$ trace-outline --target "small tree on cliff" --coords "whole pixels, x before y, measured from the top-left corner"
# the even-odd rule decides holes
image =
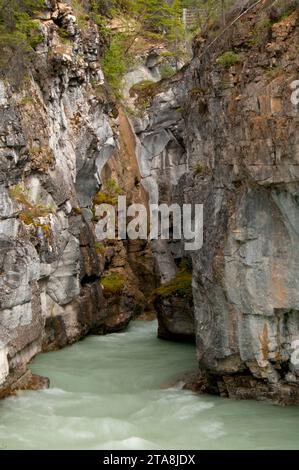
[[[171,55],[179,60],[184,53],[184,28],[182,22],[182,7],[181,0],[175,0],[171,3],[159,0],[132,0],[126,3],[126,7],[122,2],[121,6],[122,10],[114,11],[114,15],[120,17],[122,21],[122,32],[114,34],[109,48],[104,59],[104,71],[114,91],[120,85],[122,76],[125,72],[126,67],[123,66],[130,64],[134,58],[131,53],[136,40],[139,37],[147,38],[166,43]],[[128,19],[126,23],[123,13],[125,7]],[[121,8],[118,2],[118,8]]]
[[[15,82],[19,82],[26,66],[30,60],[35,47],[39,44],[42,39],[38,29],[38,23],[34,18],[35,12],[44,7],[44,0],[0,0],[0,72],[2,75],[11,71]]]
[[[184,25],[182,19],[182,0],[174,0],[172,4],[168,6],[168,16],[165,20],[166,34],[166,40],[167,46],[170,51],[175,59],[179,61],[185,56],[186,52],[186,42]]]

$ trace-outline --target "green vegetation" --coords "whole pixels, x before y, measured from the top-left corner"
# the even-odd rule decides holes
[[[100,282],[103,288],[104,296],[107,297],[120,294],[123,291],[125,284],[123,277],[118,273],[117,272],[113,272],[102,278]]]
[[[141,92],[145,90],[156,82],[153,81],[151,80],[144,80],[136,84],[131,88],[131,92],[134,93],[136,92],[137,93]]]
[[[99,32],[102,36],[107,37],[108,37],[109,33],[109,29],[107,27],[107,19],[103,16],[95,11],[92,11],[91,16],[92,19],[97,26],[98,26]]]
[[[294,12],[296,7],[294,5],[292,8],[291,6],[288,10],[281,14],[278,20],[278,21],[282,21],[287,18]]]
[[[18,184],[18,185],[12,187],[9,192],[11,199],[18,204],[22,206],[22,210],[18,214],[18,218],[26,225],[32,225],[43,228],[45,225],[39,223],[38,219],[41,218],[46,217],[50,214],[53,213],[53,209],[49,207],[42,204],[36,204],[31,201],[29,197],[29,192],[22,185]],[[46,233],[50,232],[47,228]]]
[[[59,27],[58,29],[58,33],[60,37],[62,43],[66,45],[70,44],[70,37],[68,31],[63,27]]]
[[[256,25],[256,27],[257,31],[261,31],[270,29],[272,26],[272,22],[268,16],[264,15],[262,15],[258,21]]]
[[[120,92],[121,82],[124,75],[127,69],[126,61],[124,51],[124,38],[123,34],[118,34],[113,37],[111,41],[110,45],[106,53],[102,63],[103,71],[108,82],[109,83],[116,98],[120,98]]]
[[[164,79],[171,77],[173,74],[174,76],[174,70],[169,63],[165,63],[161,65],[160,70],[161,78]]]
[[[202,165],[200,161],[196,162],[196,163],[194,171],[195,175],[199,176],[202,172],[203,168],[202,169]]]
[[[153,97],[155,93],[155,82],[154,82],[150,80],[145,80],[141,82],[140,82],[133,86],[130,90],[130,96],[137,96],[136,103],[137,104],[139,109],[144,109],[148,106],[149,106]]]
[[[258,19],[255,27],[255,31],[253,33],[253,37],[251,45],[259,45],[263,43],[267,38],[267,34],[271,29],[274,24],[279,22],[289,17],[294,11],[296,7],[294,5],[288,6],[286,2],[282,0],[281,1],[277,0],[276,5],[277,11],[281,13],[276,16],[270,18],[267,11],[262,12],[262,13]],[[266,39],[264,38],[266,34]]]
[[[291,2],[284,0],[276,0],[275,5],[276,9],[279,13],[278,17],[273,20],[273,23],[279,22],[284,20],[290,16],[298,7],[298,4],[297,6],[295,1]]]
[[[80,0],[72,0],[72,7],[75,15],[77,19],[77,22],[80,29],[84,29],[86,26],[88,18],[87,11],[85,7],[84,6],[84,2]]]
[[[269,12],[263,10],[261,14],[258,18],[252,35],[252,39],[247,42],[250,47],[258,45],[259,46],[267,42],[269,37],[269,33],[275,23],[282,21],[287,18],[293,13],[296,8],[295,5],[288,6],[284,0],[277,0],[276,3],[277,14],[269,18]]]
[[[42,41],[42,37],[39,31],[39,21],[34,19],[36,12],[42,9],[44,5],[44,0],[0,0],[0,73],[4,75],[10,72],[18,85],[25,73],[26,66],[30,63],[34,50]]]
[[[19,102],[18,101],[18,105],[23,107],[28,106],[33,106],[34,104],[34,99],[30,97],[24,96],[26,97],[21,98]]]
[[[141,38],[155,42],[162,42],[167,45],[170,55],[174,61],[178,61],[186,55],[185,46],[185,33],[182,21],[182,4],[181,0],[174,0],[171,4],[163,0],[131,0],[123,1],[111,0],[104,10],[106,15],[118,19],[121,25],[121,31],[113,33],[103,61],[103,68],[105,76],[117,98],[120,98],[120,86],[124,75],[136,59],[135,57],[134,48],[137,38]],[[93,11],[92,16],[104,31],[108,34],[103,13],[103,5],[96,1],[92,1],[92,8]],[[170,67],[162,71],[163,79],[173,74],[173,69]]]
[[[95,206],[99,205],[104,204],[116,205],[118,201],[118,196],[122,194],[122,190],[114,179],[111,179],[106,182],[104,191],[99,191],[94,197],[93,202]]]
[[[249,47],[260,46],[264,43],[268,41],[268,36],[273,24],[273,22],[265,12],[262,12],[262,13],[257,19],[254,30],[252,32],[252,37],[247,43]]]
[[[137,58],[134,49],[137,38],[165,44],[174,63],[186,57],[186,33],[182,19],[182,9],[196,7],[202,11],[194,28],[203,30],[205,24],[219,17],[231,4],[233,0],[175,0],[171,1],[163,0],[71,0],[71,4],[77,19],[79,27],[84,31],[88,26],[88,22],[91,18],[98,26],[102,36],[106,37],[107,48],[103,62],[104,73],[111,86],[113,93],[119,98],[122,78],[128,69]],[[26,73],[26,69],[34,56],[34,50],[43,39],[39,29],[40,23],[35,13],[44,9],[46,0],[0,0],[0,70],[2,74],[10,72],[17,84]],[[173,74],[173,68],[166,62],[161,68],[162,78],[167,78]],[[111,31],[108,26],[109,22],[112,18],[118,20],[120,26],[117,31]],[[68,32],[61,26],[59,32],[62,42],[67,43],[69,39]]]
[[[174,279],[173,279],[167,283],[163,284],[162,286],[155,290],[154,294],[154,298],[168,298],[174,296],[190,299],[192,299],[193,294],[192,291],[192,274],[188,270],[186,266],[182,265],[179,270]]]
[[[240,62],[240,56],[233,51],[228,51],[218,57],[217,62],[220,66],[226,69],[227,69],[239,62]]]
[[[283,71],[282,67],[279,65],[275,65],[277,66],[274,66],[267,71],[266,74],[267,77],[270,82],[280,75]]]
[[[230,9],[236,2],[236,0],[182,0],[183,7],[188,8],[196,8],[200,10],[200,14],[194,26],[192,26],[191,31],[192,32],[200,31],[202,33],[215,29],[219,29],[225,23],[226,19],[226,14]]]
[[[105,248],[104,244],[100,242],[96,242],[95,247],[97,254],[102,255],[105,253]]]

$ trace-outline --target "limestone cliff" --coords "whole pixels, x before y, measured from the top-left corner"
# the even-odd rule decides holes
[[[158,283],[156,272],[156,265],[150,242],[146,240],[127,240],[104,240],[100,245],[100,258],[103,265],[103,276],[102,280],[104,297],[104,301],[102,307],[107,313],[109,320],[104,331],[109,332],[124,328],[133,319],[143,314],[148,318],[156,318],[152,301],[152,293]],[[148,207],[148,196],[141,183],[141,177],[136,152],[136,137],[131,124],[124,110],[120,106],[118,117],[114,121],[115,130],[117,137],[117,149],[105,165],[101,174],[103,185],[100,195],[105,198],[105,189],[107,185],[116,184],[119,195],[125,195],[127,205],[138,204]]]
[[[290,83],[297,78],[298,62],[297,46],[299,29],[298,5],[291,1],[282,12],[262,4],[241,19],[224,39],[225,47],[236,52],[236,63],[224,69],[220,67],[223,50],[208,51],[207,56],[199,50],[193,68],[196,78],[188,99],[189,109],[186,124],[188,131],[187,143],[191,160],[198,159],[203,170],[198,178],[187,177],[183,185],[189,186],[188,199],[204,202],[205,208],[205,240],[203,249],[193,256],[194,273],[193,278],[198,358],[201,366],[211,374],[210,379],[222,394],[234,397],[272,398],[283,403],[299,403],[299,370],[291,359],[299,332],[298,268],[299,264],[298,237],[298,196],[299,184],[298,161],[298,108],[292,104]]]
[[[150,104],[143,118],[135,121],[135,128],[140,141],[139,156],[143,182],[153,201],[204,203],[204,245],[201,251],[192,253],[195,330],[199,365],[202,371],[193,388],[232,397],[270,399],[282,403],[299,403],[299,371],[291,360],[299,333],[298,269],[299,265],[298,234],[298,107],[291,103],[291,82],[298,79],[298,2],[280,2],[261,2],[213,39],[199,37],[194,40],[194,58],[190,65],[172,79],[158,85],[150,94]],[[154,246],[163,282],[176,277],[177,260],[186,257],[181,244],[170,243]],[[160,325],[168,326],[168,336],[184,335],[190,322],[190,309],[178,328],[173,309],[172,325],[169,321],[169,306],[179,295],[175,292],[160,313]]]
[[[92,331],[103,333],[117,330],[125,326],[134,314],[135,300],[129,302],[126,293],[122,297],[125,311],[107,307],[100,280],[102,273],[110,267],[109,260],[105,263],[96,243],[92,221],[93,199],[102,184],[101,173],[108,159],[114,154],[114,159],[120,158],[117,130],[117,109],[107,90],[100,63],[104,42],[93,22],[89,22],[82,32],[70,4],[51,1],[44,12],[39,14],[39,27],[44,41],[38,46],[30,74],[16,90],[9,80],[0,82],[0,336],[0,396],[4,396],[17,388],[35,387],[44,384],[27,372],[27,365],[36,353],[55,349],[71,343]],[[129,298],[134,296],[128,286],[127,291]],[[126,260],[126,250],[121,257]],[[139,313],[144,309],[143,301]]]
[[[0,398],[16,389],[46,385],[46,381],[32,376],[26,366],[36,353],[65,346],[92,332],[103,334],[122,329],[134,318],[144,312],[152,314],[154,304],[158,314],[160,338],[195,341],[200,371],[193,378],[188,387],[230,397],[267,399],[288,404],[299,403],[299,372],[292,360],[295,342],[299,340],[298,235],[298,107],[291,102],[291,83],[298,78],[298,1],[259,1],[243,15],[250,2],[237,2],[238,9],[230,14],[225,28],[216,27],[205,35],[194,39],[194,60],[169,79],[143,84],[149,73],[156,81],[157,51],[150,50],[145,65],[127,75],[125,94],[131,110],[112,100],[100,66],[105,41],[91,20],[82,31],[70,5],[52,0],[39,19],[43,41],[37,48],[37,59],[22,87],[16,90],[8,79],[0,84]],[[111,185],[117,194],[126,194],[128,203],[200,203],[204,205],[204,244],[201,250],[192,253],[184,251],[184,240],[124,241],[116,240],[99,243],[96,239],[97,206]]]

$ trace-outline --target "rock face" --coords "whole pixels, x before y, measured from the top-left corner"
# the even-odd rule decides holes
[[[298,108],[292,104],[290,84],[296,79],[297,63],[296,44],[298,40],[298,11],[279,19],[270,26],[265,39],[260,38],[261,46],[248,49],[248,40],[257,33],[262,11],[258,10],[240,22],[230,37],[230,49],[238,51],[238,63],[225,70],[215,66],[216,55],[210,55],[208,66],[205,58],[193,65],[198,78],[194,85],[198,88],[190,91],[189,110],[187,119],[189,155],[192,160],[197,158],[203,170],[202,175],[193,180],[194,187],[189,194],[192,201],[203,201],[205,209],[205,240],[203,249],[193,256],[194,275],[193,279],[198,357],[201,366],[213,376],[221,377],[219,388],[221,392],[233,397],[270,398],[287,403],[299,402],[299,368],[291,359],[299,336],[298,287],[299,252],[298,247],[299,187],[298,158]],[[232,374],[243,376],[242,380],[226,377]]]
[[[195,328],[199,365],[204,374],[205,380],[199,377],[197,388],[232,397],[266,399],[289,404],[299,402],[299,368],[294,359],[299,338],[298,291],[299,252],[298,248],[299,220],[298,126],[299,120],[298,107],[291,102],[291,83],[297,79],[298,59],[296,48],[299,31],[297,2],[289,2],[287,11],[270,12],[260,5],[242,18],[209,48],[202,37],[195,40],[195,58],[180,76],[159,87],[143,121],[134,125],[141,141],[140,160],[145,185],[152,199],[204,204],[204,245],[201,251],[192,253]],[[158,263],[165,279],[174,277],[177,256],[184,257],[181,244],[176,254],[169,243],[156,251]],[[162,321],[167,324],[169,313],[166,308]],[[226,51],[234,51],[233,60],[229,59]],[[178,109],[183,112],[179,119],[176,113]],[[271,21],[265,21],[270,13]]]
[[[147,193],[150,204],[165,204],[170,205],[174,202],[182,203],[181,199],[175,195],[182,176],[188,172],[188,157],[185,146],[184,123],[181,104],[184,98],[184,87],[182,87],[183,74],[179,73],[173,80],[160,82],[155,88],[150,107],[146,109],[143,117],[132,119],[137,139],[137,152],[142,184]],[[155,308],[158,314],[159,328],[158,336],[165,339],[194,341],[194,312],[192,299],[186,298],[180,294],[179,290],[174,286],[173,292],[165,298],[158,295],[155,300]],[[184,247],[182,241],[172,239],[171,234],[173,227],[170,227],[170,240],[152,240],[151,244],[157,267],[157,275],[163,285],[175,279],[181,262],[188,258],[191,263],[190,254],[184,252]]]
[[[101,245],[101,261],[103,265],[103,284],[104,300],[103,307],[109,317],[109,322],[105,325],[104,332],[110,332],[124,328],[133,319],[142,314],[152,317],[155,313],[151,299],[151,295],[157,284],[156,264],[153,255],[150,243],[146,240],[106,240]],[[136,137],[130,122],[121,106],[117,118],[113,121],[118,138],[118,146],[116,151],[104,166],[102,173],[103,189],[110,184],[116,185],[118,194],[126,197],[126,205],[141,204],[148,208],[148,197],[141,183],[141,179],[136,152]],[[114,287],[113,284],[119,284],[119,287]],[[104,192],[99,193],[104,196]]]
[[[15,389],[17,384],[23,388],[29,386],[36,387],[37,383],[26,370],[26,365],[38,351],[55,349],[75,341],[91,331],[105,330],[105,325],[110,324],[109,313],[102,308],[103,298],[100,282],[101,264],[97,253],[93,228],[90,223],[92,199],[100,184],[100,172],[115,149],[115,142],[109,115],[114,111],[104,87],[103,75],[99,63],[102,46],[96,27],[90,24],[84,34],[84,41],[70,6],[54,1],[39,23],[45,41],[39,46],[32,74],[18,91],[12,89],[8,83],[0,81],[0,334],[0,384],[1,396]],[[68,32],[70,40],[62,42],[58,33],[61,26]]]
[[[159,325],[158,332],[158,337],[162,339],[180,341],[194,342],[195,337],[194,334],[194,311],[193,300],[184,298],[179,295],[173,295],[166,299],[158,298],[155,302],[155,308],[157,312]]]
[[[38,47],[38,57],[24,86],[14,91],[9,81],[0,83],[0,398],[20,388],[47,386],[47,379],[32,376],[26,366],[37,352],[52,350],[74,342],[90,332],[105,333],[119,330],[144,311],[149,315],[154,305],[148,301],[159,279],[162,285],[155,299],[160,337],[177,340],[195,338],[200,372],[190,379],[190,388],[236,398],[270,399],[283,404],[299,403],[298,345],[299,341],[299,217],[298,96],[291,85],[298,77],[298,2],[292,0],[269,10],[262,1],[210,45],[201,36],[194,40],[194,60],[172,78],[138,90],[130,98],[139,107],[142,100],[143,113],[131,118],[132,126],[122,111],[117,110],[106,89],[100,64],[103,42],[95,26],[90,21],[82,35],[70,5],[54,1],[39,21],[44,40]],[[188,203],[204,205],[204,246],[199,252],[185,252],[183,240],[115,241],[99,246],[95,237],[96,207],[95,197],[112,178],[126,195],[128,203],[157,204]],[[155,57],[149,57],[146,66],[154,75],[157,65]],[[70,39],[63,42],[59,36],[61,26]],[[193,298],[189,295],[191,287],[192,270]],[[139,79],[133,72],[132,83]]]

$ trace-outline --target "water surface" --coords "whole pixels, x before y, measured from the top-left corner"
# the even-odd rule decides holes
[[[194,346],[167,342],[156,339],[156,323],[134,322],[127,332],[103,337],[92,337],[64,350],[38,356],[32,364],[32,372],[50,377],[52,387],[48,390],[35,392],[22,392],[16,397],[0,401],[0,449],[206,449],[299,449],[299,407],[283,408],[263,403],[235,401],[207,396],[201,396],[169,386],[174,376],[184,371],[196,368]]]

